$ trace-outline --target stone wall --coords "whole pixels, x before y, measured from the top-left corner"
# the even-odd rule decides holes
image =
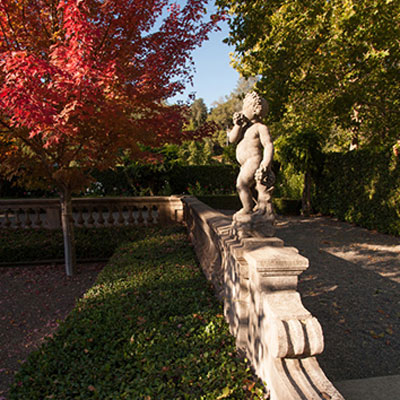
[[[324,347],[323,334],[320,324],[304,307],[297,289],[298,276],[308,267],[308,260],[299,254],[296,248],[285,246],[282,240],[275,237],[265,238],[245,238],[240,240],[231,232],[231,218],[207,206],[195,198],[188,197],[182,199],[184,206],[184,219],[197,255],[206,276],[213,284],[218,295],[224,303],[224,313],[232,334],[236,337],[237,348],[246,354],[256,373],[266,384],[272,400],[329,399],[335,400],[344,399],[323,373],[315,357],[322,352]]]

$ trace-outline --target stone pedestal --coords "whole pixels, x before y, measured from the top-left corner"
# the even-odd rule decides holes
[[[240,239],[254,237],[272,237],[275,233],[275,229],[274,225],[275,221],[275,217],[270,215],[263,214],[255,212],[251,214],[243,214],[237,213],[233,216],[232,229],[232,234],[237,236]]]

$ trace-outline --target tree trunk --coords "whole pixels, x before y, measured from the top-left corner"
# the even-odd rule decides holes
[[[311,174],[308,170],[305,172],[304,179],[304,185],[302,197],[302,215],[307,216],[311,215]]]
[[[61,195],[61,218],[63,234],[64,248],[65,266],[66,276],[73,276],[75,271],[76,263],[74,229],[72,213],[72,202],[71,193],[69,189],[64,189]]]

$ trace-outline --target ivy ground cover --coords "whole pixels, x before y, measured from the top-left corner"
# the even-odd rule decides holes
[[[142,238],[122,245],[116,252],[98,278],[96,283],[82,298],[52,338],[30,356],[17,375],[8,399],[169,399],[264,399],[263,387],[252,374],[248,366],[236,355],[234,343],[223,317],[221,304],[217,300],[197,264],[183,227],[173,227],[166,230],[151,228],[143,232]]]

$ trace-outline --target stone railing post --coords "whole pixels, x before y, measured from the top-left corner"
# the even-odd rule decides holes
[[[193,198],[185,198],[185,221],[197,255],[205,274],[213,283],[224,303],[224,313],[232,334],[236,337],[236,345],[246,356],[252,365],[256,373],[266,384],[272,400],[343,400],[342,396],[327,378],[316,360],[316,356],[322,352],[324,347],[323,333],[319,322],[302,304],[300,295],[297,291],[298,276],[308,267],[308,260],[292,247],[286,247],[281,239],[274,237],[253,237],[239,238],[234,230],[230,219]]]
[[[183,219],[183,209],[182,196],[174,195],[168,197],[167,200],[159,203],[158,213],[158,217],[161,224],[174,223],[182,223]]]
[[[247,264],[249,273],[249,307],[247,339],[247,355],[262,379],[266,381],[271,392],[271,399],[342,399],[342,397],[325,376],[319,367],[315,356],[323,352],[324,344],[322,329],[317,319],[311,315],[309,311],[305,309],[301,301],[300,294],[296,291],[298,277],[308,266],[308,260],[300,255],[295,248],[266,246],[255,250],[251,250],[245,253],[244,258]]]

